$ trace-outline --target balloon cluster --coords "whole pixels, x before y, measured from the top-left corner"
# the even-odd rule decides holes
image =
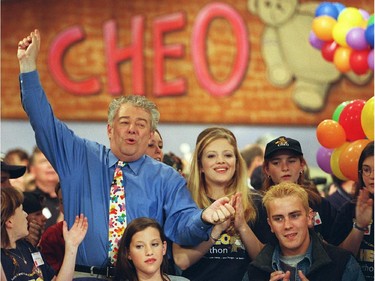
[[[322,2],[317,8],[315,12],[315,17],[312,23],[312,31],[310,32],[309,41],[313,47],[320,50],[323,58],[327,61],[333,63],[340,72],[344,73],[351,70],[355,73],[359,75],[365,74],[368,70],[374,70],[374,15],[370,15],[365,10],[352,7],[346,7],[340,3]]]
[[[369,142],[374,140],[374,96],[367,101],[358,99],[344,102],[337,106],[332,116],[332,119],[327,119],[323,121],[317,126],[316,133],[317,138],[321,146],[318,150],[316,158],[319,167],[328,174],[333,174],[340,179],[358,181],[358,163],[361,152]]]

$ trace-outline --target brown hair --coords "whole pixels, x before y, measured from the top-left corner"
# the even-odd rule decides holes
[[[305,168],[299,176],[298,181],[295,183],[297,184],[304,188],[308,194],[310,205],[313,206],[321,203],[321,196],[317,188],[314,184],[309,178],[309,170],[306,161],[302,155],[295,154],[295,157],[299,158],[302,164],[303,163]],[[262,192],[266,192],[277,183],[272,182],[274,181],[269,177],[265,176],[261,190]],[[266,175],[266,169],[268,166],[272,158],[270,159],[264,159],[263,166],[263,171]]]
[[[128,259],[129,250],[132,239],[135,234],[139,232],[144,230],[149,227],[157,229],[159,232],[162,242],[165,242],[167,240],[165,235],[160,225],[156,220],[149,218],[144,217],[140,217],[132,221],[128,224],[122,237],[119,243],[119,249],[117,262],[116,269],[116,275],[114,279],[116,281],[124,280],[131,281],[138,281],[136,269],[132,261]],[[167,255],[164,255],[162,263],[160,269],[160,273],[164,281],[170,281],[166,274],[168,266]]]
[[[9,218],[15,214],[15,210],[23,203],[23,194],[14,188],[12,187],[2,187],[1,190],[1,246],[2,248],[6,248],[10,246],[10,242],[8,233],[7,232],[6,227],[5,225]]]

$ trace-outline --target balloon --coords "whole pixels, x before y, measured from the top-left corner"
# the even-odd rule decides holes
[[[357,27],[361,26],[363,19],[362,15],[358,9],[353,7],[349,7],[342,10],[337,19],[338,23],[344,23],[350,26],[351,27]]]
[[[362,9],[359,9],[360,14],[361,13],[362,17],[365,21],[369,21],[368,20],[370,16],[368,12]]]
[[[330,41],[332,42],[325,42],[322,47],[321,50],[322,55],[325,60],[333,63],[334,55],[336,51],[339,46],[338,45],[335,41]]]
[[[374,70],[374,50],[371,50],[368,55],[368,61],[369,69]]]
[[[342,126],[337,122],[332,120],[327,119],[323,121],[317,126],[316,133],[317,138],[320,144],[326,148],[336,148],[340,146],[345,142],[346,138],[345,132]]]
[[[374,25],[372,25],[374,24],[370,25],[366,28],[365,32],[365,36],[367,43],[372,47],[370,48],[374,48]]]
[[[332,32],[336,24],[336,20],[331,17],[327,16],[321,16],[314,18],[312,24],[312,29],[315,34],[319,39],[324,41],[328,41],[332,40]]]
[[[353,142],[348,145],[341,153],[339,159],[339,167],[343,175],[347,178],[351,180],[356,181],[358,180],[358,164],[359,158],[364,148],[370,141],[366,139],[361,139]]]
[[[350,61],[350,55],[352,51],[352,49],[344,47],[338,47],[334,55],[334,57],[333,61],[336,67],[339,71],[344,73],[350,70],[351,70],[350,64],[349,59]]]
[[[346,181],[347,179],[342,173],[339,166],[339,159],[342,152],[349,144],[349,142],[345,142],[343,145],[338,148],[334,149],[332,152],[330,162],[332,173],[338,178],[342,180]]]
[[[358,51],[355,50],[351,53],[349,61],[350,65],[350,66],[354,73],[358,74],[356,75],[361,75],[366,73],[367,72],[369,68],[368,63],[368,56],[369,52],[368,50]]]
[[[341,46],[347,47],[347,45],[346,38],[347,34],[352,27],[346,23],[339,23],[335,24],[332,30],[332,36],[335,41]]]
[[[309,41],[311,45],[315,48],[320,50],[322,47],[324,43],[324,41],[320,40],[315,34],[313,31],[311,31],[309,37]]]
[[[324,16],[329,16],[335,19],[337,19],[339,12],[338,10],[333,3],[326,2],[322,2],[317,8],[315,12],[315,17]]]
[[[332,170],[330,164],[330,160],[333,149],[328,149],[322,146],[318,149],[316,158],[318,166],[325,172],[329,174],[332,174]]]
[[[345,106],[351,102],[352,101],[345,101],[343,102],[337,106],[332,116],[332,120],[336,121],[337,122],[339,121],[339,117],[341,113]]]
[[[368,139],[373,141],[374,139],[374,97],[371,97],[365,104],[362,110],[361,115],[361,125],[363,130],[365,134]]]
[[[333,3],[333,4],[336,8],[337,9],[339,14],[346,8],[344,4],[337,2]]]
[[[369,18],[367,22],[367,26],[374,25],[374,14],[372,14]]]
[[[341,124],[346,134],[346,140],[350,141],[354,141],[356,140],[365,138],[365,134],[362,128],[361,123],[361,113],[363,108],[365,104],[365,100],[356,99],[358,100],[354,100],[347,105],[345,107],[342,111],[339,120],[339,124]]]
[[[364,50],[368,48],[368,44],[365,37],[365,30],[359,27],[354,28],[350,29],[346,36],[346,41],[347,45],[356,50]]]

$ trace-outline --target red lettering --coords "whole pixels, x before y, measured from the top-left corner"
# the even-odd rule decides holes
[[[166,57],[171,58],[178,58],[182,57],[184,53],[184,47],[180,44],[175,44],[167,46],[163,45],[163,35],[168,32],[178,30],[184,27],[186,23],[185,15],[182,13],[177,13],[161,17],[160,17],[154,21],[153,28],[154,65],[154,71],[153,80],[154,94],[157,96],[172,96],[181,95],[186,92],[186,80],[182,78],[178,78],[172,81],[166,82],[164,79],[164,75],[165,69],[164,60]]]
[[[84,39],[84,32],[80,27],[76,26],[68,29],[58,35],[55,39],[51,45],[49,54],[48,55],[48,66],[52,76],[59,85],[64,89],[69,92],[73,94],[80,95],[84,96],[97,94],[101,89],[100,82],[98,78],[89,78],[85,80],[81,81],[72,81],[68,75],[65,71],[63,67],[63,58],[66,52],[70,46]]]
[[[131,58],[132,62],[132,93],[138,95],[145,95],[145,86],[143,69],[144,67],[143,46],[144,18],[141,16],[136,16],[132,18],[131,27],[131,32],[132,36],[131,45],[128,47],[120,49],[116,47],[116,36],[117,32],[115,20],[110,20],[105,23],[103,28],[105,45],[105,55],[107,64],[108,86],[109,93],[113,95],[119,95],[122,91],[121,81],[118,66],[121,62]]]
[[[202,87],[206,89],[211,95],[218,97],[222,97],[230,95],[236,88],[238,88],[245,74],[248,65],[249,51],[249,46],[246,26],[241,17],[233,8],[226,4],[218,3],[212,3],[205,6],[198,15],[193,28],[192,41],[192,46],[191,48],[194,68],[197,76],[198,81]],[[236,38],[236,44],[237,52],[233,69],[227,80],[220,83],[215,80],[210,74],[206,55],[206,50],[205,41],[210,22],[217,17],[221,17],[227,19],[229,23],[233,26],[233,30]]]

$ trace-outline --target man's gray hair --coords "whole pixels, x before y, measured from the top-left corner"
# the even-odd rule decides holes
[[[127,96],[122,96],[118,98],[113,99],[109,106],[108,113],[108,125],[112,126],[115,117],[122,104],[126,104],[127,103],[132,105],[143,109],[150,113],[151,117],[151,130],[154,131],[156,130],[160,117],[160,114],[155,103],[149,100],[144,96],[136,95],[129,95]]]

